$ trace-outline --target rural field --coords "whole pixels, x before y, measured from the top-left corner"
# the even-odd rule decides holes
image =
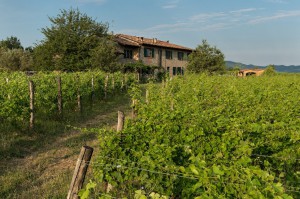
[[[137,84],[133,75],[94,73],[92,71],[73,74],[40,73],[29,77],[20,73],[1,73],[0,92],[1,148],[0,196],[6,198],[66,198],[76,162],[81,146],[88,145],[96,149],[90,162],[84,188],[80,192],[81,198],[300,198],[300,192],[300,74],[278,74],[267,76],[239,78],[234,76],[194,75],[190,74],[168,78],[161,83]],[[116,130],[118,111],[125,112],[125,126],[120,130]],[[29,81],[34,83],[34,99],[30,96]]]

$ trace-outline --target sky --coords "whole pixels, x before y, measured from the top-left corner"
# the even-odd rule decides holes
[[[211,46],[215,46],[223,52],[226,60],[241,62],[245,64],[264,65],[272,64],[285,65],[300,65],[300,0],[150,0],[53,0],[49,1],[41,0],[0,0],[0,41],[14,35],[19,39],[24,47],[34,46],[45,38],[40,29],[52,26],[49,17],[56,17],[62,9],[78,8],[82,12],[99,22],[108,23],[110,27],[109,30],[115,34],[121,33],[151,38],[155,38],[195,49],[205,39]]]

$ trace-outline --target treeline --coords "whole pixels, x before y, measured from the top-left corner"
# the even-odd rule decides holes
[[[131,70],[147,72],[151,68],[153,72],[156,67],[151,66],[147,66],[140,61],[131,66],[131,64],[125,65],[118,62],[118,58],[124,53],[122,49],[114,40],[114,36],[109,30],[109,24],[105,23],[99,22],[76,9],[72,9],[66,10],[61,10],[59,14],[55,17],[48,17],[51,23],[50,27],[46,27],[41,29],[44,38],[32,47],[23,48],[20,41],[17,37],[12,36],[0,41],[0,69],[4,70],[21,71],[29,70],[42,71],[51,71],[55,70],[66,71],[80,71],[94,69],[99,69],[105,72],[127,71]],[[187,70],[196,73],[206,72],[211,73],[225,72],[225,66],[224,55],[220,50],[215,47],[211,47],[205,39],[190,55],[188,61]]]

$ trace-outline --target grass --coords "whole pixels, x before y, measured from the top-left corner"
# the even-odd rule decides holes
[[[97,137],[96,133],[90,132],[81,132],[71,127],[90,128],[98,127],[115,128],[117,121],[117,111],[122,110],[128,115],[130,111],[130,100],[129,96],[125,94],[112,96],[104,101],[97,101],[92,106],[84,103],[82,113],[65,113],[64,119],[60,120],[43,118],[42,120],[38,120],[34,131],[29,131],[24,125],[17,126],[11,125],[0,125],[0,136],[1,141],[0,148],[0,198],[39,198],[66,198],[69,186],[75,166],[77,157],[82,145],[88,145],[95,148],[95,153],[97,153]],[[88,174],[86,181],[88,181],[90,174]]]

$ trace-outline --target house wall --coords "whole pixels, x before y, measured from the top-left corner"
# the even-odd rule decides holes
[[[172,77],[173,75],[173,68],[177,68],[175,69],[177,72],[178,68],[182,68],[179,70],[185,70],[186,67],[188,62],[187,61],[187,53],[191,53],[189,51],[179,50],[162,48],[148,47],[142,46],[141,49],[140,53],[140,57],[143,62],[144,63],[148,65],[154,65],[163,67],[166,71],[169,67],[169,72]],[[144,48],[154,48],[154,57],[144,57]],[[167,59],[166,56],[166,50],[171,51],[172,51],[172,59]],[[178,52],[183,52],[184,54],[184,60],[179,60],[178,57]]]
[[[161,48],[150,46],[141,46],[140,48],[124,47],[122,48],[125,49],[129,49],[133,51],[133,57],[132,59],[128,59],[124,58],[124,54],[120,56],[120,62],[123,63],[131,63],[140,60],[145,64],[148,65],[160,66],[164,68],[167,72],[169,72],[170,76],[173,76],[174,71],[176,71],[176,73],[182,73],[181,71],[185,70],[186,67],[188,62],[187,61],[187,53],[191,53],[189,51],[179,50],[173,49]],[[154,57],[150,56],[151,57],[146,57],[144,56],[144,52],[145,48],[152,49],[154,49]],[[166,56],[166,50],[171,51],[172,51],[172,59],[167,59]],[[178,52],[183,52],[184,54],[184,60],[178,60]]]

